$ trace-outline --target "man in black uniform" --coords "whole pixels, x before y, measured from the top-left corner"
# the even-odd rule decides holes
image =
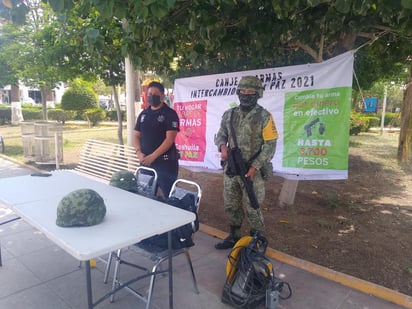
[[[148,167],[155,169],[158,175],[158,184],[162,191],[164,197],[168,196],[171,188],[178,175],[178,154],[175,143],[175,139],[179,130],[179,119],[176,111],[169,107],[164,102],[164,86],[160,83],[156,82],[152,82],[148,85],[147,96],[150,106],[141,112],[137,119],[135,127],[133,144],[141,164]]]

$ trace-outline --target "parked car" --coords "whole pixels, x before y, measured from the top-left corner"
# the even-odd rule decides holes
[[[99,103],[100,107],[104,109],[109,110],[113,108],[113,102],[110,97],[106,96],[99,96]]]

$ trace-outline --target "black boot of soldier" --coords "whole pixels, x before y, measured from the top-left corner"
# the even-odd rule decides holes
[[[221,242],[216,244],[215,247],[216,249],[220,250],[224,249],[228,249],[233,248],[233,247],[235,244],[240,238],[240,226],[230,226],[230,233],[228,237],[226,238]]]

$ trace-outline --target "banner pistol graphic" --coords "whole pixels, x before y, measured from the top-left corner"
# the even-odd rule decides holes
[[[304,126],[304,130],[306,131],[307,137],[313,136],[312,135],[312,128],[315,124],[319,122],[320,120],[321,119],[317,118],[313,120]]]
[[[319,123],[319,132],[322,136],[323,135],[325,131],[325,127],[324,123]]]

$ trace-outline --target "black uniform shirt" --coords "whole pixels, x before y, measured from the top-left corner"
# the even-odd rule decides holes
[[[166,131],[174,130],[175,131],[179,131],[179,119],[176,111],[164,104],[161,109],[153,110],[150,107],[142,111],[139,115],[136,122],[135,130],[141,132],[141,151],[146,155],[151,153],[159,147],[166,138]],[[176,147],[174,143],[171,148],[166,153],[170,159],[176,158]]]

